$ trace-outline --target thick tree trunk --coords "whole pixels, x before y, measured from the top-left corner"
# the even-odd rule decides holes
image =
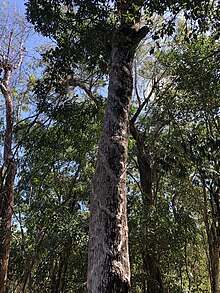
[[[137,150],[137,157],[141,188],[143,203],[143,211],[146,216],[150,206],[155,206],[155,200],[153,196],[152,190],[153,180],[152,167],[151,169],[149,154],[146,148],[139,132],[137,128],[133,125],[131,125],[131,133],[136,142]],[[142,257],[144,268],[146,272],[148,277],[147,282],[147,293],[163,293],[163,284],[159,266],[157,256],[149,252],[146,247],[144,251],[143,249]],[[156,229],[154,223],[152,223],[154,229]]]
[[[129,130],[129,114],[133,84],[132,75],[132,65],[135,49],[141,39],[146,33],[144,30],[137,32],[128,26],[120,29],[113,35],[109,76],[109,83],[108,96],[101,140],[99,147],[96,169],[92,184],[92,192],[90,206],[90,221],[88,267],[88,292],[91,293],[121,293],[130,291],[130,272],[128,248],[128,232],[126,203],[126,166]]]
[[[13,113],[13,104],[10,92],[8,88],[9,79],[11,75],[12,69],[11,65],[4,68],[4,76],[0,85],[1,91],[5,99],[6,111],[6,126],[4,144],[4,159],[3,164],[1,168],[0,181],[1,179],[0,186],[0,293],[4,293],[6,290],[7,277],[9,258],[10,251],[11,233],[12,217],[14,201],[14,181],[16,173],[16,166],[13,160],[12,147],[13,125],[14,120]]]

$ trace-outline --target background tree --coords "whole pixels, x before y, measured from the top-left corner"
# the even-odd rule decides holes
[[[212,36],[208,37],[205,36],[193,42],[190,46],[185,44],[182,54],[176,54],[175,49],[170,59],[173,60],[176,67],[178,58],[181,58],[181,61],[175,70],[170,73],[179,77],[175,88],[179,91],[180,98],[174,102],[176,109],[180,108],[177,113],[171,115],[176,117],[173,121],[176,131],[182,138],[182,147],[187,155],[187,159],[190,160],[194,167],[194,183],[198,185],[201,195],[203,194],[203,208],[200,213],[204,220],[209,247],[210,275],[212,292],[217,292],[219,289],[219,252],[217,247],[219,246],[217,222],[218,216],[219,184],[218,180],[219,168],[218,144],[219,128],[219,119],[218,115],[219,109],[219,74],[216,70],[219,66],[219,57],[218,42]],[[183,73],[183,68],[188,68],[188,71]],[[182,96],[182,102],[179,100]]]
[[[161,275],[158,270],[163,272],[162,276],[166,276],[167,262],[162,262],[168,250],[173,254],[169,259],[170,265],[177,255],[179,268],[174,265],[173,276],[180,280],[179,284],[163,277],[166,288],[171,283],[176,286],[181,290],[188,284],[188,290],[209,290],[206,263],[206,243],[201,240],[204,236],[203,214],[195,196],[200,194],[192,180],[192,175],[195,171],[195,162],[188,159],[189,149],[186,154],[183,148],[184,140],[188,141],[194,120],[197,126],[196,134],[208,137],[207,132],[199,131],[198,120],[204,118],[200,111],[207,111],[207,106],[205,106],[203,92],[207,91],[212,102],[212,118],[209,122],[210,127],[214,122],[214,118],[219,107],[216,98],[218,94],[218,83],[214,68],[218,68],[218,52],[215,41],[203,37],[189,44],[181,33],[177,38],[177,43],[172,39],[171,44],[171,50],[168,54],[162,51],[162,55],[166,55],[168,59],[165,70],[161,63],[157,61],[152,71],[155,57],[161,60],[159,48],[153,57],[147,57],[143,53],[145,63],[142,61],[137,74],[146,82],[148,79],[147,90],[143,89],[144,81],[136,85],[136,90],[141,87],[145,95],[142,96],[138,91],[137,95],[139,106],[131,120],[131,132],[137,144],[131,154],[132,158],[130,162],[132,167],[128,173],[132,175],[131,180],[138,182],[138,193],[133,186],[128,189],[132,196],[138,195],[137,199],[131,199],[133,207],[129,205],[131,216],[130,225],[135,228],[131,233],[136,239],[140,236],[140,243],[146,243],[149,252],[157,257],[152,266],[152,260],[143,262],[144,265],[149,263],[146,268],[147,275],[145,279],[154,283],[153,293],[162,284]],[[193,259],[188,259],[189,243],[195,243],[189,250],[196,254],[196,247],[200,247],[200,255],[203,246],[202,270],[200,270],[201,278],[196,280],[193,267],[197,266],[195,261],[191,268],[189,264]],[[205,87],[200,82],[199,77],[193,69],[193,64],[198,65],[200,73],[202,64],[208,58],[215,58],[211,62],[212,70],[205,69],[207,83]],[[193,79],[193,85],[200,84],[196,90],[194,85],[192,90],[196,92],[196,96],[189,95],[188,84]],[[139,248],[131,241],[141,258],[145,252],[145,247]],[[146,287],[144,278],[142,290],[150,290],[150,284]],[[186,75],[186,69],[191,67],[190,74]],[[185,85],[184,95],[179,90]],[[169,56],[173,57],[174,64],[170,62]],[[138,166],[139,173],[133,173]],[[140,226],[139,235],[136,229]],[[175,69],[181,67],[181,72]],[[173,72],[179,73],[173,76]],[[173,269],[169,266],[169,272]],[[180,57],[175,59],[174,55]],[[198,136],[197,141],[202,138]],[[192,204],[188,205],[187,200]],[[152,269],[152,276],[149,270]],[[212,129],[216,129],[213,124]],[[190,146],[195,150],[195,146]],[[200,153],[200,163],[202,157]],[[135,261],[134,266],[138,265]]]
[[[28,26],[25,26],[24,19],[15,11],[11,12],[7,10],[6,4],[1,5],[0,38],[0,72],[1,76],[0,83],[0,87],[1,95],[4,101],[5,108],[4,112],[2,130],[2,139],[1,144],[3,155],[1,159],[0,178],[0,292],[5,292],[6,288],[11,238],[12,217],[14,202],[14,184],[17,166],[15,160],[15,154],[13,151],[13,138],[14,132],[13,128],[15,123],[15,109],[14,102],[16,98],[15,87],[15,79],[18,78],[25,50],[23,44],[27,37],[29,32]],[[11,13],[15,15],[12,17]]]
[[[100,131],[100,123],[103,111],[101,97],[93,90],[102,83],[92,81],[93,76],[82,79],[79,70],[77,79],[69,81],[69,85],[66,85],[66,80],[60,82],[59,86],[66,90],[61,94],[56,92],[56,85],[52,85],[45,101],[44,94],[35,100],[38,111],[40,110],[35,126],[32,126],[31,131],[27,131],[32,123],[32,119],[27,119],[18,125],[16,129],[16,139],[21,142],[22,154],[19,159],[20,168],[18,175],[19,179],[17,189],[16,213],[18,219],[17,238],[13,243],[14,250],[12,254],[11,271],[9,278],[11,289],[26,292],[39,292],[39,290],[46,292],[57,292],[85,290],[87,259],[86,249],[88,238],[88,197],[90,190],[91,175],[94,169],[94,154],[98,136]],[[44,81],[49,77],[45,75],[44,79],[37,81],[37,91],[41,92],[45,85]],[[21,263],[16,264],[19,258]],[[15,248],[20,248],[16,253]]]

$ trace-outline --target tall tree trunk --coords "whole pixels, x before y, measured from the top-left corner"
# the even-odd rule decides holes
[[[153,195],[152,188],[153,182],[152,173],[152,169],[150,164],[150,160],[148,151],[143,142],[140,134],[137,128],[133,125],[131,125],[131,133],[136,142],[137,150],[137,156],[138,166],[140,177],[140,181],[143,203],[143,211],[146,216],[150,206],[155,206],[155,201]],[[147,249],[147,247],[143,250],[142,257],[144,267],[148,277],[147,282],[147,293],[163,293],[163,284],[160,270],[158,262],[158,257],[154,254],[149,251],[153,248]],[[152,223],[154,229],[156,229],[154,223]]]
[[[119,293],[130,291],[130,270],[128,248],[128,236],[127,213],[126,206],[127,202],[126,195],[126,168],[129,128],[129,115],[131,100],[133,83],[132,74],[132,66],[135,50],[139,42],[146,34],[145,28],[137,31],[129,26],[122,26],[113,34],[109,75],[109,85],[104,124],[99,149],[95,174],[92,183],[92,191],[90,205],[90,214],[88,268],[88,292],[91,293]]]
[[[4,75],[0,85],[0,89],[3,95],[5,100],[6,110],[6,126],[4,144],[4,158],[0,176],[1,183],[0,188],[0,293],[4,293],[6,290],[7,277],[9,258],[10,251],[11,233],[12,217],[14,201],[14,181],[16,173],[16,166],[13,160],[12,148],[13,126],[14,121],[13,112],[13,103],[10,91],[8,85],[12,70],[12,66],[9,65],[4,67]]]

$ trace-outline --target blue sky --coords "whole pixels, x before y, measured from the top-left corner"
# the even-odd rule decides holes
[[[48,43],[50,41],[37,33],[33,33],[35,34],[29,37],[27,42],[26,43],[27,48],[31,55],[33,55],[33,53],[35,50],[35,48],[37,48],[42,44]],[[0,3],[7,3],[11,9],[17,9],[21,14],[25,14],[25,2],[27,2],[27,0],[5,0],[7,1],[0,0]]]
[[[23,0],[8,0],[6,1],[0,1],[3,2],[10,3],[10,5],[12,5],[22,12],[26,11],[25,10],[25,6],[24,5],[25,1]]]
[[[23,61],[21,71],[19,74],[22,73],[25,77],[26,73],[28,75],[32,73],[31,69],[32,70],[30,65],[35,65],[34,61],[36,61],[36,59],[40,59],[40,56],[38,52],[41,45],[51,43],[48,39],[35,32],[34,33],[34,28],[32,32],[30,29],[29,37],[27,34],[27,40],[23,39],[24,43],[24,46],[26,50],[23,57]],[[7,1],[0,0],[0,2],[1,6],[3,3],[3,9],[5,5],[7,7],[12,14],[11,15],[13,19],[13,13],[14,11],[18,11],[20,15],[25,15],[25,7],[24,2],[25,4],[26,0],[5,0]],[[35,74],[41,74],[41,68],[37,68],[33,68]],[[28,66],[28,71],[26,68],[27,64]],[[28,26],[28,21],[27,24]]]

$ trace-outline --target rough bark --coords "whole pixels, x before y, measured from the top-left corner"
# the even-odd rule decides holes
[[[90,213],[88,269],[88,280],[87,284],[89,293],[96,293],[100,292],[105,293],[121,293],[130,291],[130,270],[128,248],[128,233],[126,203],[126,166],[129,130],[129,114],[133,84],[132,73],[132,66],[135,49],[141,39],[146,33],[144,30],[137,32],[130,27],[125,27],[121,26],[115,33],[112,39],[112,44],[109,77],[109,87],[103,129],[99,149],[95,174],[92,183],[92,191],[90,205]]]
[[[140,177],[140,181],[143,203],[143,211],[146,216],[150,206],[155,206],[155,200],[153,196],[152,188],[153,182],[153,172],[150,164],[150,160],[148,151],[143,142],[140,134],[137,128],[131,123],[131,133],[136,142],[137,150],[137,156],[138,166]],[[144,268],[146,272],[148,277],[147,282],[147,293],[163,293],[163,284],[157,256],[149,251],[146,247],[142,253],[142,257]]]
[[[7,276],[9,259],[10,249],[11,235],[12,217],[14,201],[14,182],[16,171],[16,166],[13,160],[12,148],[13,126],[14,121],[13,112],[13,103],[10,91],[8,86],[13,66],[8,65],[4,67],[4,75],[1,81],[0,85],[0,89],[3,96],[5,100],[6,110],[6,126],[4,144],[4,154],[3,163],[1,167],[0,181],[0,293],[4,293],[6,290]]]

